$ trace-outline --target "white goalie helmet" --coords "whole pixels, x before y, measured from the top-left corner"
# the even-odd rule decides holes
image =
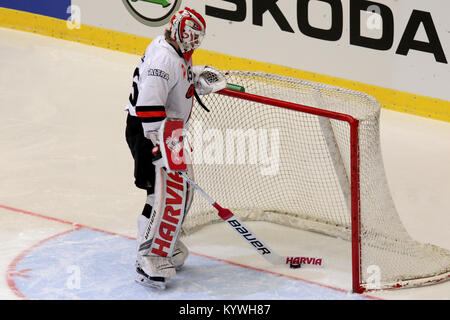
[[[178,12],[172,17],[171,22],[170,30],[171,38],[176,41],[179,46],[182,53],[184,54],[194,50],[199,47],[205,35],[206,23],[203,17],[199,13],[192,9],[185,7],[184,9]]]

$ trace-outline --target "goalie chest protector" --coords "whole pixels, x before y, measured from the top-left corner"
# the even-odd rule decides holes
[[[189,119],[193,105],[194,93],[194,89],[192,67],[192,57],[188,62],[165,40],[164,36],[157,36],[150,44],[147,48],[138,66],[139,77],[135,76],[134,80],[138,85],[138,95],[135,107],[128,104],[128,109],[131,115],[138,116],[140,115],[135,113],[141,108],[148,110],[162,111],[164,107],[165,117],[182,119],[185,125]],[[151,123],[147,123],[148,129],[155,130],[159,129],[161,122],[156,122],[148,121]]]

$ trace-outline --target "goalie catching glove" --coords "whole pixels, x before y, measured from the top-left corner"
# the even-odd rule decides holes
[[[215,92],[219,91],[225,88],[227,84],[227,81],[225,77],[222,72],[213,67],[204,65],[197,65],[192,67],[194,75],[194,84],[196,91],[199,95],[206,95]]]

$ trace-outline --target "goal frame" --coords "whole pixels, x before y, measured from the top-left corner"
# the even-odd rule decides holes
[[[237,91],[225,88],[215,93],[227,96],[247,100],[276,107],[287,109],[347,122],[350,128],[350,184],[351,204],[350,208],[351,214],[351,237],[352,275],[352,291],[355,293],[364,293],[367,289],[361,283],[361,256],[360,251],[361,247],[360,228],[360,184],[359,161],[359,120],[347,114],[340,113],[317,108],[262,96],[240,91]]]

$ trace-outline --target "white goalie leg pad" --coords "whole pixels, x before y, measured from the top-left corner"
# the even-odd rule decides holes
[[[138,217],[137,234],[137,247],[136,251],[139,251],[139,247],[142,243],[143,241],[144,235],[147,229],[149,221],[149,218],[147,218],[143,215],[141,213]],[[152,207],[154,206],[154,202],[155,196],[154,194],[149,194],[148,196],[147,194],[146,205]]]
[[[185,244],[180,240],[178,238],[178,240],[176,244],[175,249],[173,253],[172,260],[174,266],[176,270],[180,270],[183,265],[189,254],[189,251]]]
[[[137,237],[137,246],[136,250],[138,253],[139,249],[139,248],[143,241],[144,234],[147,229],[149,219],[144,216],[141,213],[138,217],[138,223],[137,230],[138,228]]]
[[[184,264],[189,254],[189,251],[186,245],[179,239],[178,239],[176,243],[175,249],[172,256],[172,261],[176,269],[176,270],[180,270]],[[193,200],[194,194],[194,190],[189,183],[187,186],[187,190],[185,210],[184,219],[188,213]],[[191,158],[189,150],[186,150],[185,156],[187,160],[187,175],[192,179],[194,179],[194,173],[191,161]]]
[[[175,269],[172,258],[184,217],[188,193],[187,182],[177,173],[168,173],[159,165],[156,169],[156,177],[154,201],[151,214],[139,245],[138,261],[145,273],[152,277],[160,277],[169,278],[175,276]]]
[[[136,278],[136,282],[145,286],[163,289],[165,288],[165,281],[152,281],[149,277],[149,272],[154,277],[161,277],[168,278],[174,276],[175,272],[173,263],[171,262],[169,258],[152,257],[148,256],[143,256],[139,253],[139,249],[143,242],[144,235],[147,230],[149,222],[149,218],[147,218],[142,214],[138,216],[137,254],[136,269],[137,273]],[[152,194],[147,196],[146,204],[147,204],[153,207],[154,203],[154,194]]]

